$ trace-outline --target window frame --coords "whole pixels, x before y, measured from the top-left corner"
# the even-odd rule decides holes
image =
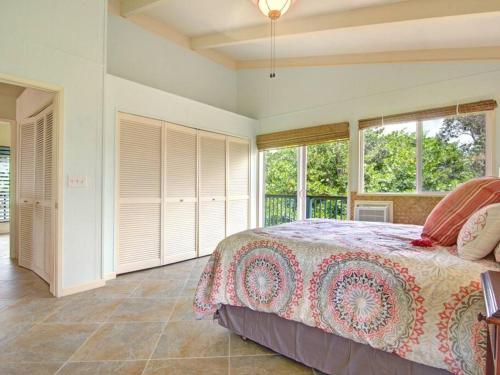
[[[307,166],[308,162],[307,151],[307,145],[300,146],[293,146],[289,148],[297,148],[297,217],[297,221],[306,219],[307,213],[306,201],[307,193]],[[265,178],[266,168],[265,155],[266,149],[258,151],[257,170],[257,225],[260,227],[264,227],[265,204]],[[348,176],[347,181],[347,207],[350,208],[351,196],[350,192],[352,184],[351,181],[351,150],[352,144],[350,140],[346,140],[349,148],[347,171]],[[346,220],[351,220],[351,210],[347,208],[347,216]],[[326,143],[336,142],[334,141],[327,141]],[[274,149],[286,148],[284,147],[278,147]]]
[[[358,195],[373,196],[444,196],[450,192],[441,192],[423,191],[423,136],[423,122],[427,120],[417,120],[408,122],[416,122],[416,192],[412,193],[404,192],[365,192],[364,179],[365,174],[364,151],[364,131],[371,128],[358,129],[358,158],[359,162],[358,169]],[[495,135],[495,111],[482,111],[478,112],[472,112],[461,115],[465,116],[470,115],[484,114],[486,123],[486,142],[485,147],[486,165],[485,176],[494,175]],[[442,119],[456,117],[454,116],[446,116],[444,117],[437,117]],[[391,126],[393,124],[385,125],[380,126]]]

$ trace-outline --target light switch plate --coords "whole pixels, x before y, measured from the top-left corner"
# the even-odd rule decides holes
[[[78,187],[86,187],[88,186],[87,181],[87,176],[69,176],[68,179],[68,186],[71,187],[75,188]]]

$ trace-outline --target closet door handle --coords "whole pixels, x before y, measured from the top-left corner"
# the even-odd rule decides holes
[[[28,200],[23,200],[23,203],[28,203]]]
[[[180,202],[184,202],[184,199],[179,199]]]
[[[36,205],[39,205],[40,203],[40,201],[36,201]]]
[[[212,198],[212,201],[216,201],[216,198]]]

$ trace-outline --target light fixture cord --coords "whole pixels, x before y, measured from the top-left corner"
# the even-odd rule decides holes
[[[275,70],[275,36],[276,24],[275,20],[271,19],[271,36],[270,57],[270,78],[275,78],[276,75]]]

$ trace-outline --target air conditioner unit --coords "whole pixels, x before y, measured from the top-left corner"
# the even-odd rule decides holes
[[[354,220],[358,221],[379,222],[393,222],[393,201],[355,201],[354,208]]]

